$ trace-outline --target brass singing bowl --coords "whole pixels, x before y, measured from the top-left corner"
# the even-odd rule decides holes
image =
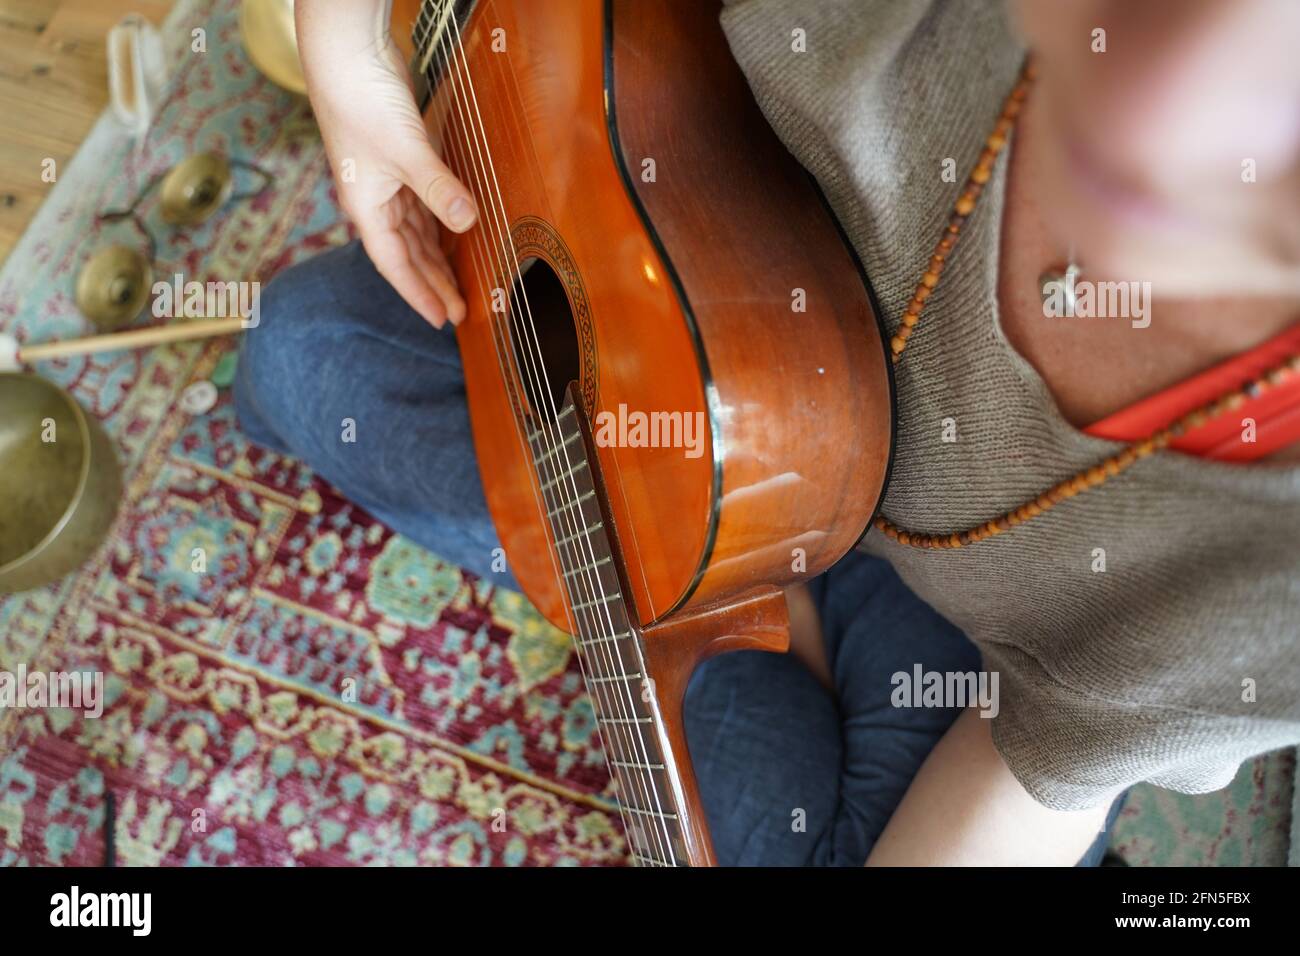
[[[116,514],[122,490],[121,473],[111,441],[101,427],[66,391],[36,375],[0,372],[0,594],[20,592],[50,584],[82,565],[100,546]]]
[[[246,52],[253,63],[268,79],[290,92],[306,95],[306,83],[297,50],[293,0],[243,0],[240,13],[241,38]]]

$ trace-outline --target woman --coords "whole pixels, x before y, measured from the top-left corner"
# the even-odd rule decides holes
[[[1300,65],[1288,47],[1300,30],[1300,7],[1286,0],[1026,2],[1013,12],[1000,3],[735,0],[721,15],[733,51],[774,129],[821,184],[874,283],[896,353],[900,417],[895,469],[877,532],[809,589],[790,592],[796,655],[731,654],[703,667],[687,694],[687,728],[718,857],[728,863],[954,864],[1096,862],[1116,799],[1139,780],[1193,793],[1224,787],[1246,757],[1300,740],[1300,547],[1300,375]],[[486,574],[495,540],[475,473],[456,351],[444,324],[465,314],[446,262],[413,238],[423,229],[472,227],[474,202],[426,141],[378,0],[346,6],[298,0],[299,44],[333,168],[356,168],[338,187],[363,241],[287,272],[266,290],[260,327],[246,338],[237,395],[242,423],[254,439],[301,456],[378,516],[451,560]],[[950,700],[897,693],[908,675],[967,675],[983,668],[997,706],[957,709]],[[384,459],[338,442],[338,420],[364,413],[384,421]]]

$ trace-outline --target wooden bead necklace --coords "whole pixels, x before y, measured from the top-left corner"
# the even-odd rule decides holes
[[[1106,482],[1139,461],[1168,446],[1171,441],[1242,405],[1246,401],[1300,373],[1300,353],[1295,354],[1241,387],[1190,412],[1164,428],[1064,480],[1017,507],[985,523],[951,534],[929,534],[903,530],[883,515],[878,515],[873,525],[891,539],[908,546],[925,549],[955,549],[996,536],[1041,515],[1059,503]],[[993,165],[1006,145],[1036,74],[1032,61],[1028,59],[1018,80],[1005,101],[1001,113],[964,187],[890,344],[893,362],[897,364],[918,324],[925,304],[940,281],[945,265],[992,172]]]

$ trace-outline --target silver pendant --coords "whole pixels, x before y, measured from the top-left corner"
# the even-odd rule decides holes
[[[1081,271],[1077,264],[1069,263],[1064,268],[1051,269],[1041,274],[1039,279],[1041,296],[1045,307],[1050,300],[1055,299],[1059,307],[1058,313],[1065,316],[1074,316],[1077,300],[1075,285]]]

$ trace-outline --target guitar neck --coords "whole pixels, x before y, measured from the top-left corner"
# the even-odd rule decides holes
[[[669,723],[678,716],[674,705],[666,716],[654,675],[648,667],[641,631],[629,610],[625,577],[586,420],[570,394],[555,420],[535,427],[528,438],[552,537],[557,570],[564,583],[572,633],[612,777],[616,782],[618,801],[633,859],[641,866],[707,865],[713,860],[698,802],[687,798],[689,763]]]
[[[431,88],[438,85],[445,69],[447,50],[459,45],[459,38],[464,29],[475,0],[423,0],[411,31],[411,40],[416,54],[411,66],[412,77],[417,81],[417,90],[424,84]]]

